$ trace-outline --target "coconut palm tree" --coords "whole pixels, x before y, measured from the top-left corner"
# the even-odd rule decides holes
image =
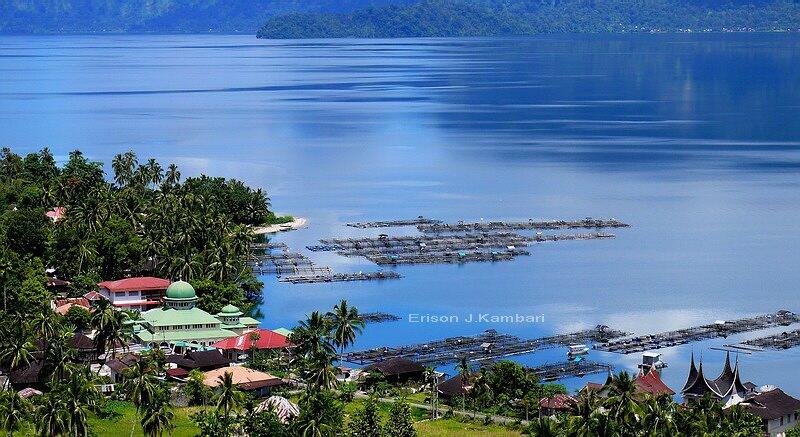
[[[123,390],[127,395],[128,399],[136,406],[137,411],[141,411],[142,407],[147,404],[154,397],[158,381],[153,372],[152,368],[147,360],[140,359],[133,365],[123,371],[124,382],[123,383]]]
[[[567,422],[570,435],[577,437],[591,437],[596,435],[597,421],[597,414],[598,402],[596,392],[592,390],[586,390],[580,395],[573,411]]]
[[[171,405],[170,406],[168,388],[160,386],[154,390],[154,395],[147,400],[142,409],[141,420],[141,424],[144,434],[150,437],[161,437],[165,431],[170,432],[174,427],[174,415]]]
[[[164,184],[169,187],[173,187],[179,183],[181,178],[181,174],[177,167],[174,163],[170,163],[168,167],[164,179]]]
[[[335,354],[335,349],[330,335],[331,327],[330,320],[317,311],[313,311],[306,321],[301,320],[293,331],[290,337],[291,342],[296,345],[296,355],[310,357],[308,356],[324,354],[331,355]]]
[[[466,355],[462,355],[459,360],[459,363],[457,364],[456,369],[459,373],[460,378],[461,382],[462,396],[462,410],[466,410],[465,406],[466,396],[466,388],[469,384],[468,382],[471,375],[472,369],[470,364],[469,359]]]
[[[339,348],[340,352],[354,343],[357,335],[361,334],[364,326],[364,323],[359,316],[357,308],[349,306],[347,301],[343,299],[336,305],[335,305],[332,312],[327,313],[326,317],[331,321],[333,333],[332,338],[334,344]]]
[[[88,418],[90,412],[96,411],[102,398],[93,381],[88,367],[72,371],[67,379],[56,383],[51,393],[62,399],[61,405],[67,418],[69,435],[80,437],[87,436],[91,434]]]
[[[680,435],[675,418],[676,414],[675,404],[669,396],[664,395],[656,397],[649,396],[639,402],[641,416],[641,424],[640,428],[654,435],[663,436]]]
[[[0,393],[0,429],[4,430],[9,437],[13,437],[14,433],[30,418],[32,408],[29,402],[21,397],[15,390],[2,390]]]
[[[529,430],[531,437],[560,437],[564,435],[559,429],[559,423],[555,420],[545,417],[539,417],[529,428]]]
[[[69,343],[74,334],[73,329],[69,326],[65,326],[58,331],[54,337],[47,343],[44,356],[44,365],[41,373],[50,376],[51,381],[59,381],[65,379],[68,375],[71,369],[70,363],[74,360],[76,353],[75,349],[71,348]]]
[[[226,372],[218,377],[219,385],[217,389],[216,402],[216,407],[219,412],[226,416],[229,416],[231,412],[234,412],[241,408],[244,403],[244,395],[233,382],[232,372]]]
[[[637,403],[634,398],[636,394],[636,385],[634,380],[627,371],[622,371],[611,381],[609,395],[605,404],[609,411],[609,416],[621,427],[620,431],[630,433],[635,432],[637,417]]]
[[[7,311],[7,303],[8,299],[7,290],[7,282],[12,270],[12,266],[11,262],[4,253],[0,257],[0,282],[2,283],[3,293],[3,312]]]
[[[30,331],[29,324],[18,318],[14,318],[11,322],[0,325],[0,363],[12,370],[29,365],[33,359],[33,351],[36,349],[30,337]]]
[[[65,407],[65,401],[58,393],[52,392],[43,396],[43,399],[39,401],[36,411],[36,427],[37,435],[41,437],[46,437],[65,436],[69,435],[69,413]]]

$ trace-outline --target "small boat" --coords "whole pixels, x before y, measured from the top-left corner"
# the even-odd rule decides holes
[[[585,355],[589,353],[589,349],[586,345],[582,344],[577,344],[579,345],[570,345],[569,347],[568,356],[571,357],[582,355]]]

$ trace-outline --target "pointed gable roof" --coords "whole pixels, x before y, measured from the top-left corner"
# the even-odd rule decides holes
[[[651,367],[649,371],[645,374],[641,374],[634,380],[639,392],[645,392],[656,396],[661,395],[667,395],[671,396],[676,393],[662,381],[658,372],[655,368]]]
[[[691,385],[682,391],[683,396],[701,397],[707,393],[711,393],[719,398],[723,397],[723,394],[718,393],[716,388],[710,381],[705,378],[703,370],[703,364],[701,360],[697,373],[697,376]]]
[[[721,374],[717,378],[710,382],[715,389],[716,392],[723,395],[723,396],[728,394],[734,384],[736,377],[730,363],[730,352],[727,352],[724,368]]]
[[[695,364],[693,352],[691,354],[691,363],[689,373],[686,382],[680,392],[685,392],[688,388],[692,386],[697,378],[698,374],[697,368]]]

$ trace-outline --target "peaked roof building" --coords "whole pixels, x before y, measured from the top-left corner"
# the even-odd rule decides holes
[[[705,376],[702,360],[699,365],[699,367],[695,365],[694,356],[691,357],[691,363],[687,380],[681,392],[685,400],[701,398],[707,394],[711,395],[724,403],[726,407],[732,405],[736,404],[742,401],[752,394],[752,390],[747,387],[742,383],[740,375],[738,359],[737,359],[734,367],[731,366],[730,359],[729,351],[726,355],[726,359],[724,367],[720,375],[714,379],[710,379]]]

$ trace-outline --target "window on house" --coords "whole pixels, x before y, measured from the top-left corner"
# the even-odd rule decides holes
[[[783,426],[784,422],[783,416],[781,416],[780,419],[780,426]]]

